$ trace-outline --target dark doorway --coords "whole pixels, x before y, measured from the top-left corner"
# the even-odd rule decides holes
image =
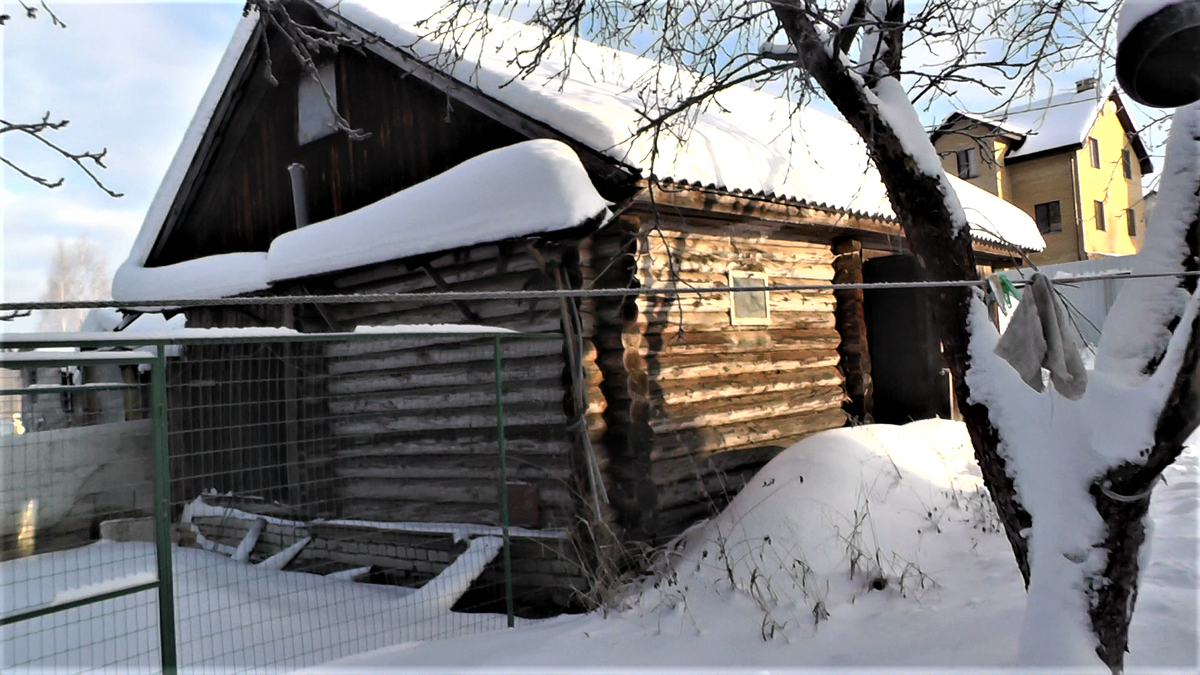
[[[938,417],[948,418],[950,413],[948,380],[944,370],[939,341],[931,312],[930,289],[869,289],[864,292],[864,316],[867,329],[874,390],[873,418],[879,423],[902,424],[914,420]],[[915,258],[904,254],[870,259],[863,264],[863,278],[865,283],[918,281],[923,279],[922,271]]]

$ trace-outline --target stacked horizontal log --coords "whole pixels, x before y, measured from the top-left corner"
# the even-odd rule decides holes
[[[581,304],[585,325],[594,329],[584,333],[591,345],[589,367],[599,375],[599,390],[595,395],[605,402],[602,420],[604,431],[603,446],[607,455],[605,478],[611,513],[606,515],[618,537],[624,542],[653,540],[657,529],[654,489],[649,480],[651,436],[649,425],[649,392],[644,359],[635,352],[627,354],[621,341],[622,334],[641,332],[633,315],[634,301],[628,298],[586,297]],[[641,224],[636,217],[622,216],[594,235],[581,250],[581,265],[585,287],[596,288],[628,288],[637,284],[635,255]]]
[[[837,301],[832,292],[769,292],[769,322],[763,325],[732,324],[729,293],[634,297],[596,316],[597,363],[605,375],[606,415],[610,437],[621,439],[627,498],[627,521],[653,524],[652,540],[661,541],[724,504],[762,464],[801,437],[846,423],[841,407],[845,397],[836,316]],[[834,276],[834,256],[829,244],[802,240],[784,230],[675,214],[636,213],[622,217],[623,227],[594,242],[597,258],[607,258],[628,270],[630,285],[654,288],[727,286],[729,270],[762,273],[771,285],[830,283]],[[619,451],[609,442],[615,466]]]
[[[467,336],[396,338],[328,345],[329,432],[335,443],[337,491],[343,517],[392,521],[440,521],[489,524],[500,523],[500,483],[493,339]],[[572,521],[578,499],[573,460],[578,446],[569,429],[566,363],[562,339],[506,339],[501,347],[507,480],[534,484],[540,504],[540,527],[564,527]],[[446,291],[512,291],[553,289],[561,249],[512,242],[475,246],[427,258],[390,262],[343,274],[325,282],[337,292],[370,293],[412,293]],[[339,331],[359,325],[471,323],[531,332],[561,332],[563,307],[558,300],[532,301],[505,299],[461,302],[394,302],[327,307],[326,316]]]
[[[850,418],[866,423],[872,422],[873,390],[871,375],[871,366],[864,310],[864,291],[860,289],[834,291],[837,301],[837,327],[842,339],[838,347],[848,400],[843,408]],[[834,282],[840,284],[861,284],[863,280],[863,256],[862,243],[853,239],[845,238],[835,242],[833,250],[837,257],[834,262],[835,273]]]

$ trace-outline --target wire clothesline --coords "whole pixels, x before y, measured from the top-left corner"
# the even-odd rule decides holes
[[[761,286],[672,286],[623,288],[499,291],[466,291],[342,294],[315,294],[148,300],[33,301],[0,303],[0,312],[13,311],[108,308],[143,310],[151,308],[168,308],[300,304],[363,304],[414,301],[531,300],[594,297],[670,296],[750,292],[826,292],[844,290],[959,288],[968,287],[984,287],[989,283],[987,278],[975,280],[841,283],[784,284]],[[1054,285],[1067,285],[1108,280],[1125,280],[1197,277],[1200,271],[1156,273],[1112,273],[1063,277],[1048,279]],[[1011,284],[1020,287],[1031,283],[1026,279],[1010,279]]]

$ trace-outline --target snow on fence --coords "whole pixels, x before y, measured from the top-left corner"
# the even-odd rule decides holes
[[[570,607],[585,584],[571,535],[578,492],[570,424],[564,408],[562,337],[443,327],[346,334],[302,334],[277,330],[174,331],[167,333],[0,337],[0,348],[83,347],[90,351],[0,352],[5,359],[23,358],[5,398],[23,424],[1,444],[0,670],[7,673],[52,670],[156,670],[175,660],[181,670],[290,670],[389,645],[493,630]],[[160,650],[157,585],[164,584],[174,605],[171,656]],[[164,469],[161,509],[153,495],[153,467]],[[104,369],[72,369],[72,361],[103,361]],[[151,393],[155,369],[162,371],[161,395]]]

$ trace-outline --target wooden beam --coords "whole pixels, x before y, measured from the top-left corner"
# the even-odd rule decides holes
[[[420,267],[428,277],[434,284],[439,291],[448,293],[454,291],[441,275],[428,263],[424,263]],[[482,318],[472,310],[464,301],[458,300],[452,300],[453,304],[463,315],[467,320],[474,324],[483,324]]]

